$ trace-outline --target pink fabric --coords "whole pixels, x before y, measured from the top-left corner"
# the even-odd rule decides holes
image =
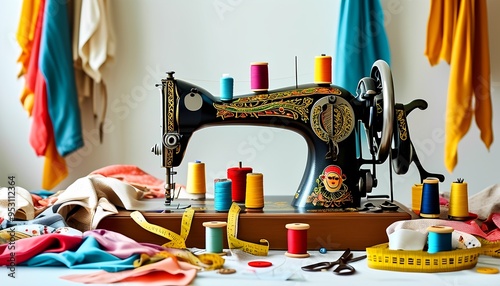
[[[46,252],[58,253],[76,248],[80,245],[83,239],[81,236],[74,236],[55,233],[54,233],[20,239],[15,241],[15,244],[11,244],[7,243],[0,245],[0,265],[10,265],[11,262],[18,264],[24,262],[38,254]]]
[[[112,272],[100,271],[88,274],[78,274],[62,276],[59,278],[71,281],[92,284],[106,284],[120,282],[130,282],[139,283],[152,286],[169,285],[187,285],[191,283],[196,276],[197,270],[195,267],[187,263],[178,262],[177,259],[170,257],[152,264],[145,265],[132,270],[126,270],[118,272]]]
[[[140,254],[144,253],[152,256],[160,251],[164,251],[166,249],[163,247],[158,245],[146,243],[140,243],[135,241],[130,238],[119,233],[103,229],[96,229],[94,230],[87,231],[82,235],[85,237],[89,236],[93,236],[102,247],[105,250],[109,253],[120,258],[125,258],[129,257],[134,254]]]
[[[111,177],[116,178],[135,186],[139,188],[147,188],[149,198],[159,198],[164,197],[164,181],[157,178],[147,173],[138,167],[133,165],[111,165],[98,169],[89,174],[99,174],[106,177]]]

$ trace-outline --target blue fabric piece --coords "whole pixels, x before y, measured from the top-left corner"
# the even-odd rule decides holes
[[[116,272],[134,268],[133,263],[136,259],[139,259],[140,255],[136,254],[124,259],[119,258],[103,250],[97,240],[91,236],[86,236],[79,248],[74,251],[66,251],[59,253],[42,253],[37,255],[22,263],[20,265],[29,266],[65,266],[71,269],[99,269],[111,272]]]
[[[370,76],[371,67],[375,61],[381,59],[386,61],[390,66],[390,51],[389,44],[384,25],[384,14],[379,0],[342,0],[340,8],[339,22],[334,70],[334,75],[333,84],[344,88],[355,95],[357,86],[360,80],[364,77]]]
[[[47,88],[47,102],[50,116],[53,127],[56,146],[58,151],[61,156],[65,156],[75,151],[83,146],[83,140],[81,120],[73,64],[71,43],[69,27],[70,27],[67,12],[67,1],[47,0],[46,3],[40,49],[39,67],[45,79]]]

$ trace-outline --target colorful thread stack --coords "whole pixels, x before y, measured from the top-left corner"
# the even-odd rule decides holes
[[[331,56],[327,56],[323,54],[320,56],[315,57],[314,74],[314,82],[317,84],[331,84],[332,82],[332,60]]]
[[[307,231],[310,227],[309,224],[303,223],[292,223],[284,225],[287,229],[287,251],[285,254],[286,256],[296,258],[302,258],[309,257],[309,253],[307,253]]]
[[[227,74],[223,74],[220,80],[220,99],[223,101],[230,101],[233,99],[234,79]]]
[[[264,194],[263,175],[260,173],[248,173],[246,180],[246,187],[245,206],[246,208],[255,209],[260,209],[264,207]]]
[[[227,222],[217,221],[213,221],[211,222],[204,222],[203,225],[205,228],[205,244],[206,252],[213,253],[223,253],[223,229],[227,226]]]
[[[214,182],[214,207],[215,211],[222,212],[227,211],[230,209],[232,202],[232,184],[231,180],[227,179],[215,179]]]
[[[412,187],[412,210],[415,214],[419,215],[420,211],[421,204],[422,198],[422,191],[423,185],[421,184],[414,184]]]
[[[464,182],[464,180],[459,178],[456,182],[453,182],[451,186],[450,197],[448,218],[454,220],[461,220],[461,221],[469,219],[468,200],[468,190],[467,183]]]
[[[188,165],[187,178],[186,191],[192,199],[204,199],[206,193],[205,170],[205,164],[199,161],[194,162],[189,162]]]
[[[242,167],[242,163],[240,162],[238,167],[227,168],[227,178],[232,181],[232,201],[238,203],[244,203],[246,194],[246,177],[248,173],[252,173],[253,169],[250,167]]]
[[[255,63],[251,63],[251,69],[250,73],[251,79],[251,90],[256,92],[261,91],[267,91],[269,88],[269,82],[268,63],[266,62],[253,62]]]
[[[454,230],[453,228],[446,226],[432,226],[428,228],[428,243],[427,241],[428,248],[427,253],[437,253],[443,251],[448,251],[452,250],[452,233]]]
[[[439,218],[440,214],[439,191],[439,180],[436,178],[428,178],[423,180],[422,197],[420,211],[420,217],[425,218]]]

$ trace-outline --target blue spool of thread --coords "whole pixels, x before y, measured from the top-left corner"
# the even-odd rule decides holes
[[[439,193],[439,180],[436,178],[428,178],[423,181],[422,195],[420,213],[420,217],[425,218],[439,218],[440,214]]]
[[[452,250],[452,236],[453,228],[445,226],[432,226],[427,229],[428,231],[428,253],[435,253],[443,251],[448,251]]]
[[[233,95],[234,79],[227,74],[223,74],[220,80],[220,99],[223,101],[230,101],[233,99]]]
[[[229,210],[232,204],[232,181],[229,179],[216,179],[214,182],[214,207],[215,211],[224,212]]]
[[[218,221],[212,221],[210,222],[204,222],[203,225],[206,229],[205,238],[205,242],[206,252],[213,253],[223,253],[223,243],[224,227],[228,226],[226,222]]]

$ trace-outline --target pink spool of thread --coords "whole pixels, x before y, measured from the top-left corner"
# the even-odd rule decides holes
[[[268,63],[266,62],[253,62],[255,63],[251,63],[251,90],[256,92],[261,91],[267,91],[269,88],[268,67]]]

